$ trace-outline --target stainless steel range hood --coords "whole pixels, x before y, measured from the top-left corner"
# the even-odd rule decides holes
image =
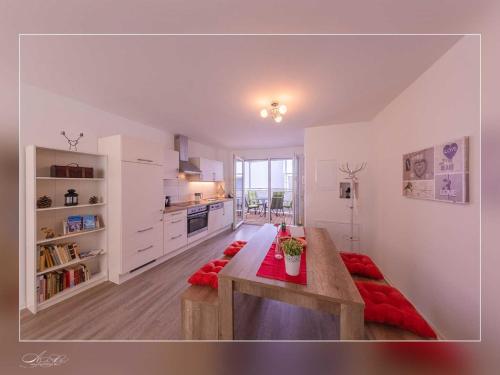
[[[179,172],[186,174],[199,174],[201,173],[200,169],[189,161],[188,150],[188,137],[181,135],[175,135],[174,140],[174,149],[179,152]]]

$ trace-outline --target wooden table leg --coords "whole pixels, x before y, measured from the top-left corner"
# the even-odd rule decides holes
[[[364,305],[348,305],[342,304],[340,311],[340,340],[364,340]]]
[[[227,278],[221,277],[218,282],[219,313],[219,339],[224,340],[234,340],[234,329],[233,306],[233,281]]]

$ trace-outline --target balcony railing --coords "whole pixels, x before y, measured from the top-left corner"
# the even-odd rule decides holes
[[[248,188],[250,189],[245,189],[245,197],[248,197],[248,191],[254,191],[257,193],[257,197],[260,199],[266,199],[270,200],[271,199],[274,192],[283,192],[285,193],[284,198],[284,202],[288,202],[292,200],[293,200],[293,190],[289,189],[277,188],[271,188],[271,197],[269,197],[268,196],[268,189],[266,188]]]

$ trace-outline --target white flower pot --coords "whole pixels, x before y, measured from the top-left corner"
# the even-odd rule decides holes
[[[287,274],[291,276],[295,276],[299,275],[300,267],[301,255],[293,256],[289,256],[291,255],[284,254],[285,264],[285,270]]]

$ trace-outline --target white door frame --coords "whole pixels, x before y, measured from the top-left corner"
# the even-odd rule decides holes
[[[233,230],[237,229],[240,226],[244,223],[244,203],[245,171],[244,164],[245,160],[241,157],[240,157],[233,153],[233,194],[234,192],[233,201]],[[241,221],[237,221],[237,211],[238,207],[237,202],[236,176],[237,172],[236,165],[237,161],[242,163],[242,208],[241,206],[242,212]]]

